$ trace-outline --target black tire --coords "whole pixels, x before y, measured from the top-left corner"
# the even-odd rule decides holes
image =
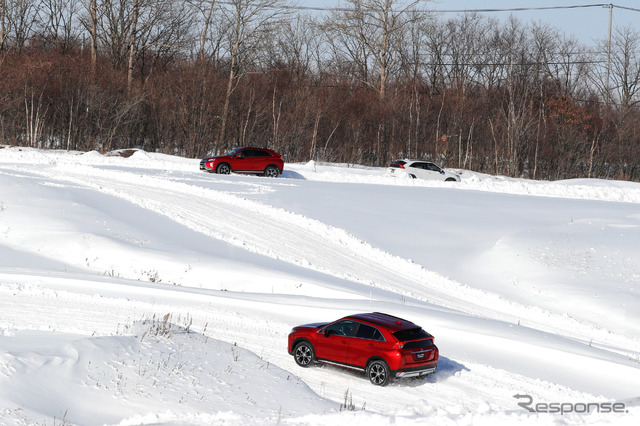
[[[270,165],[266,167],[264,172],[264,176],[269,177],[273,177],[273,178],[277,177],[280,173],[278,167],[271,165]]]
[[[220,163],[216,168],[216,173],[219,174],[230,174],[231,172],[231,168],[229,164],[225,163]]]
[[[445,182],[456,182],[457,180],[453,178],[449,178],[445,179]]]
[[[310,343],[306,341],[302,341],[296,345],[293,352],[296,363],[300,366],[305,368],[310,366],[314,363],[315,359],[315,355],[313,347]]]
[[[388,366],[386,362],[382,360],[375,360],[370,362],[366,370],[367,376],[372,384],[379,386],[385,386],[389,383],[390,379],[390,371]]]
[[[409,176],[408,174],[409,178],[414,179],[416,179],[416,176],[413,174],[409,174]]]

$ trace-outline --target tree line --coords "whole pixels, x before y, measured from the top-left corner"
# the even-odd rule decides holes
[[[507,176],[546,179],[589,177],[640,180],[640,33],[629,27],[616,30],[612,39],[586,45],[550,25],[522,22],[514,17],[502,21],[474,13],[446,19],[424,9],[424,2],[400,0],[344,0],[339,8],[317,13],[280,0],[0,0],[0,142],[9,144],[54,149],[107,151],[132,147],[188,157],[200,157],[247,145],[268,147],[281,152],[287,162],[312,160],[382,166],[399,157],[429,159],[442,165]]]

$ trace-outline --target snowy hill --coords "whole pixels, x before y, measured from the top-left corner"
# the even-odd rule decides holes
[[[640,183],[582,179],[548,183],[488,176],[460,170],[461,183],[441,183],[388,178],[383,169],[321,164],[289,164],[279,179],[200,173],[197,160],[136,151],[132,157],[0,147],[0,424],[316,424],[501,424],[637,424],[640,411]],[[329,367],[300,369],[287,352],[286,336],[294,325],[336,319],[349,313],[381,311],[413,320],[435,336],[441,357],[437,372],[424,380],[398,380],[384,388],[372,386],[364,376]],[[533,414],[518,404],[530,399],[539,412]],[[561,406],[564,413],[541,413]]]

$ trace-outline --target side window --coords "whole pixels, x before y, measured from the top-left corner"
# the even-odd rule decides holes
[[[247,149],[243,151],[244,157],[256,157],[256,151],[251,149]]]
[[[352,336],[355,331],[357,323],[353,321],[349,320],[343,320],[330,325],[326,329],[325,334],[335,334],[341,336]]]
[[[379,330],[374,327],[364,324],[360,324],[357,332],[356,337],[366,339],[382,341],[383,337]]]
[[[423,163],[415,162],[416,163],[412,163],[409,167],[414,168],[418,168],[420,169],[424,168],[423,165]]]
[[[428,169],[439,173],[441,170],[438,166],[432,163],[428,163]]]
[[[270,157],[271,155],[269,152],[261,150],[255,150],[255,156],[262,157]]]

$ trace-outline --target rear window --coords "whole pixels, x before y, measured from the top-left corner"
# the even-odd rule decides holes
[[[431,338],[434,337],[422,329],[423,328],[418,327],[418,328],[403,330],[393,333],[396,338],[401,342]]]
[[[407,342],[409,343],[404,344],[404,349],[413,349],[424,348],[434,346],[433,340],[432,339],[428,339],[426,340],[422,340]]]

